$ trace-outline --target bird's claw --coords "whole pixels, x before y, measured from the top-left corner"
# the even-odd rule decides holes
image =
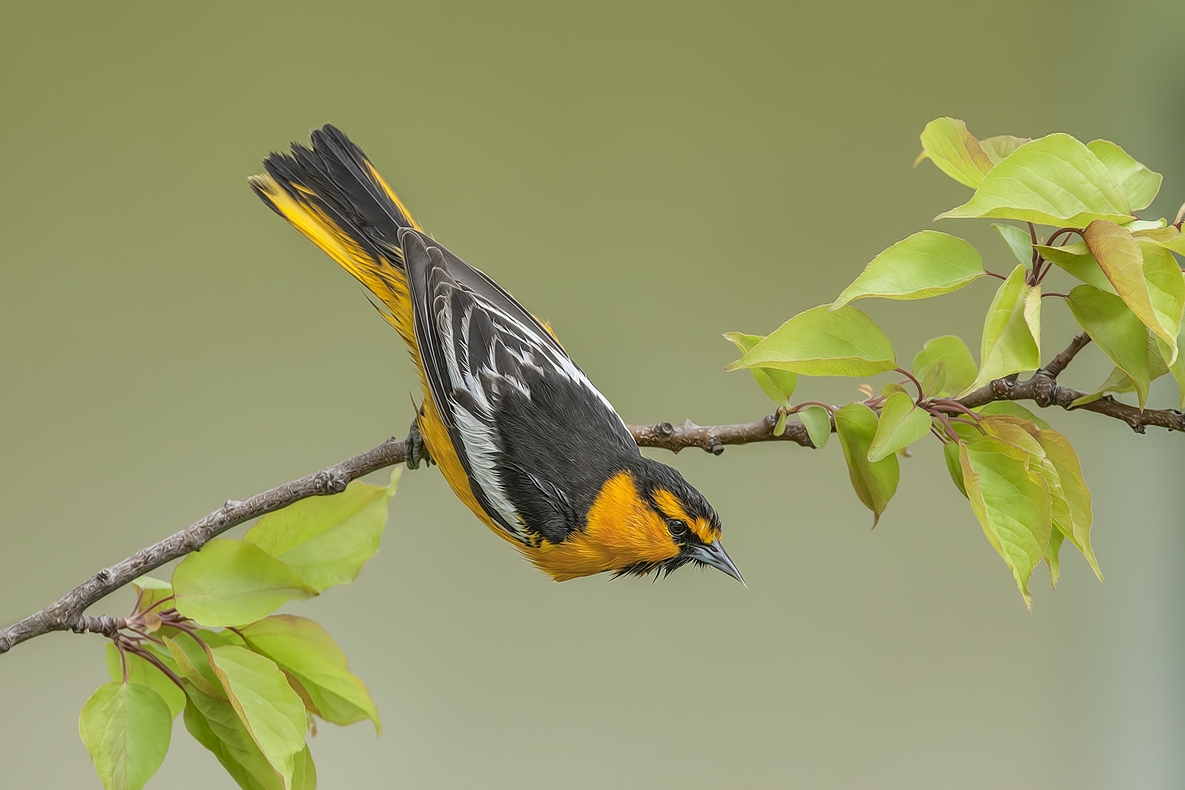
[[[419,468],[422,462],[428,467],[434,463],[429,453],[418,426],[418,420],[413,420],[405,441],[405,457],[404,462],[406,467],[413,470]]]

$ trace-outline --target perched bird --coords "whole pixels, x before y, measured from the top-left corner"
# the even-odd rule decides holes
[[[550,330],[497,284],[427,235],[366,157],[340,130],[328,125],[312,132],[312,148],[293,143],[291,154],[273,153],[263,161],[267,173],[250,179],[251,186],[266,203],[362,283],[381,303],[380,311],[407,344],[422,379],[424,399],[407,439],[408,466],[427,460],[437,463],[456,495],[495,533],[513,544],[527,559],[559,581],[605,572],[644,575],[652,571],[666,574],[690,562],[711,566],[744,581],[720,543],[720,519],[705,498],[674,469],[643,456],[619,415],[571,359]]]

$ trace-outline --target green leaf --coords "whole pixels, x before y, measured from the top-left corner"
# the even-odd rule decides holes
[[[142,576],[132,581],[139,600],[138,611],[143,612],[150,610],[156,611],[168,607],[163,604],[156,606],[159,602],[173,595],[172,587],[170,583],[148,576]]]
[[[127,668],[127,678],[129,682],[149,686],[167,703],[172,719],[184,709],[185,699],[183,691],[159,669],[148,661],[128,652],[125,656]],[[114,642],[108,640],[106,644],[105,656],[107,668],[113,681],[123,682],[123,664]],[[171,657],[160,655],[154,651],[154,655],[176,674],[177,668]]]
[[[1167,249],[1147,240],[1137,240],[1143,259],[1144,274],[1148,289],[1149,298],[1158,323],[1168,335],[1178,338],[1182,327],[1182,314],[1185,309],[1185,276],[1173,256]],[[1178,348],[1174,343],[1168,346],[1169,354],[1164,354],[1166,363],[1170,365],[1176,361]]]
[[[180,613],[208,626],[233,626],[248,623],[264,617],[289,600],[303,600],[317,594],[317,590],[305,582],[296,571],[255,543],[225,539],[214,539],[199,552],[190,554],[174,569],[173,584],[176,596],[175,605]]]
[[[1002,236],[1018,263],[1026,267],[1031,264],[1033,246],[1030,234],[1025,230],[1013,225],[994,223],[990,226]]]
[[[984,139],[979,141],[982,149],[988,156],[993,164],[997,164],[1015,151],[1020,146],[1031,141],[1031,138],[1024,138],[1007,135],[1003,135]]]
[[[985,175],[992,167],[992,161],[982,149],[978,140],[969,133],[963,121],[947,117],[942,117],[929,122],[921,134],[923,150],[915,161],[915,166],[928,157],[946,174],[960,183],[973,189],[979,185]]]
[[[1042,428],[1037,437],[1049,460],[1058,472],[1071,519],[1071,529],[1065,535],[1087,560],[1100,582],[1104,579],[1091,545],[1090,532],[1093,521],[1091,495],[1084,481],[1079,460],[1072,446],[1063,434],[1051,429]]]
[[[1161,174],[1153,172],[1135,160],[1116,144],[1102,139],[1087,143],[1088,149],[1106,166],[1125,194],[1133,211],[1138,211],[1150,205],[1159,191],[1163,178]]]
[[[1040,366],[1040,288],[1027,285],[1025,281],[1025,267],[1018,265],[1000,286],[986,315],[981,345],[981,368],[975,381],[968,388],[968,392],[995,379],[1026,370],[1037,370]]]
[[[1130,208],[1121,188],[1109,171],[1087,147],[1069,135],[1053,134],[1025,144],[994,166],[983,179],[969,202],[938,216],[942,218],[986,217],[1027,221],[1047,225],[1080,227],[1099,219],[1120,222],[1130,219]]]
[[[927,368],[924,376],[921,380],[921,389],[926,397],[934,396],[943,391],[945,387],[946,379],[946,367],[944,361],[938,360],[936,363]]]
[[[943,445],[944,459],[950,476],[955,485],[962,495],[966,498],[967,496],[960,459],[960,450],[961,442],[953,442],[948,442]]]
[[[1050,429],[1049,425],[1026,408],[1013,401],[995,401],[975,410],[982,415],[1009,416],[1030,422],[1042,429]]]
[[[186,728],[201,745],[211,751],[238,785],[245,790],[285,790],[284,781],[261,752],[235,710],[228,701],[207,696],[187,682],[187,703],[183,718]],[[293,790],[297,787],[293,781]]]
[[[1019,447],[994,436],[982,436],[960,445],[960,458],[966,490],[972,509],[982,526],[988,540],[1010,568],[1027,607],[1031,609],[1031,597],[1027,586],[1033,570],[1042,558],[1050,539],[1052,527],[1052,509],[1048,484],[1040,472],[1030,466],[1031,456]]]
[[[827,410],[819,406],[807,406],[796,413],[806,429],[813,446],[820,449],[825,446],[830,436],[832,427],[830,414]]]
[[[1044,258],[1083,282],[1105,291],[1113,292],[1115,290],[1084,242],[1060,247],[1040,245],[1036,248]]]
[[[1042,475],[1048,487],[1051,510],[1052,530],[1050,538],[1055,534],[1073,537],[1073,520],[1071,507],[1066,496],[1059,471],[1049,458],[1040,440],[1041,429],[1027,418],[1001,414],[985,416],[979,423],[980,428],[988,434],[1015,446],[1029,456],[1029,467]],[[1047,553],[1047,545],[1043,550],[1043,554]]]
[[[1179,388],[1179,401],[1178,410],[1185,411],[1185,354],[1179,354],[1177,359],[1170,368],[1170,370]]]
[[[854,282],[839,295],[831,309],[837,309],[855,299],[874,297],[901,300],[916,300],[953,292],[985,275],[982,260],[975,248],[960,238],[936,231],[924,230],[893,245],[876,256]]]
[[[1107,393],[1124,393],[1137,391],[1136,385],[1132,378],[1119,367],[1115,367],[1100,387],[1093,393],[1078,398],[1070,404],[1072,409],[1097,400]],[[1166,362],[1162,353],[1162,344],[1144,328],[1147,368],[1150,382],[1170,372],[1170,368]]]
[[[917,408],[913,398],[904,393],[895,393],[884,402],[874,437],[869,448],[867,459],[873,463],[893,454],[929,434],[931,425],[931,417],[927,411]]]
[[[1052,530],[1050,541],[1043,553],[1043,556],[1049,569],[1051,586],[1056,588],[1060,575],[1060,566],[1059,551],[1064,539],[1063,534],[1057,530]]]
[[[327,721],[345,726],[369,717],[378,733],[381,727],[375,705],[364,683],[349,671],[347,658],[329,634],[313,620],[289,615],[274,615],[240,629],[250,648],[271,659],[286,673],[299,681],[313,706],[312,711]]]
[[[1123,393],[1136,391],[1136,386],[1132,379],[1120,367],[1114,367],[1104,382],[1093,392],[1078,398],[1071,402],[1070,408],[1076,408],[1098,400],[1108,393]]]
[[[1105,292],[1088,285],[1079,285],[1071,291],[1067,302],[1079,326],[1085,330],[1107,357],[1130,377],[1136,389],[1141,409],[1146,400],[1151,378],[1149,369],[1147,331],[1141,321],[1128,307],[1120,297]]]
[[[377,551],[387,519],[389,502],[395,492],[402,466],[394,468],[389,486],[377,486],[356,481],[349,484],[345,491],[334,496],[305,499],[264,517],[244,535],[244,540],[277,558],[297,573],[312,590],[319,593],[330,587],[351,582],[357,577],[362,567]],[[250,620],[259,619],[274,610],[275,606]]]
[[[243,647],[227,645],[210,648],[209,653],[212,666],[230,703],[264,756],[288,786],[291,782],[298,754],[304,747],[306,721],[304,705],[282,672],[272,660]]]
[[[1086,227],[1083,233],[1085,241],[1099,265],[1119,296],[1135,315],[1156,335],[1172,349],[1170,361],[1176,358],[1176,333],[1161,325],[1151,301],[1148,285],[1145,275],[1142,251],[1128,231],[1111,222],[1095,221]],[[1177,329],[1181,320],[1177,317]]]
[[[203,648],[188,634],[182,634],[175,640],[169,637],[163,637],[163,641],[176,663],[180,675],[206,695],[217,698],[225,696],[220,682],[210,665],[208,656]]]
[[[927,342],[915,357],[913,364],[913,375],[924,380],[931,369],[941,362],[945,367],[945,383],[937,394],[945,396],[956,394],[971,386],[977,376],[977,368],[970,351],[962,339],[952,334],[935,338]]]
[[[760,342],[739,360],[728,366],[726,370],[758,367],[779,369],[812,376],[868,376],[894,369],[896,365],[890,341],[873,321],[859,310],[846,305],[832,312],[827,304],[797,314]]]
[[[148,686],[136,683],[112,683],[103,684],[84,704],[79,721],[80,735],[94,763],[100,778],[107,790],[139,790],[155,773],[162,763],[170,745],[172,717],[168,706],[158,693]]]
[[[1141,240],[1153,242],[1180,255],[1185,256],[1185,237],[1177,227],[1171,226],[1158,229],[1149,229],[1134,231],[1133,236]]]
[[[757,368],[752,368],[751,373],[763,391],[776,403],[782,406],[789,406],[791,397],[796,387],[798,374],[781,370]],[[734,344],[742,354],[747,353],[763,339],[761,336],[744,334],[739,332],[725,333],[724,337]]]
[[[850,478],[854,489],[861,502],[874,513],[874,528],[896,490],[899,478],[899,467],[896,455],[890,455],[876,462],[869,462],[868,457],[869,450],[877,432],[878,418],[873,410],[863,404],[854,403],[843,406],[834,414],[838,437],[848,465]]]

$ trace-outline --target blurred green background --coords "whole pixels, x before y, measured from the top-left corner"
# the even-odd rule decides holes
[[[965,119],[974,133],[1108,137],[1167,177],[1151,216],[1171,215],[1185,197],[1185,5],[1170,1],[1113,3],[450,3],[4,3],[0,8],[0,503],[0,624],[39,609],[99,569],[234,499],[318,469],[407,430],[416,377],[397,338],[371,310],[355,282],[257,201],[245,184],[264,154],[333,121],[360,143],[431,233],[554,323],[567,347],[628,421],[751,421],[770,408],[748,375],[720,372],[735,356],[722,331],[768,332],[793,313],[832,299],[879,250],[921,228],[968,193],[927,163],[911,170],[923,124],[941,114]],[[1077,446],[1095,495],[1096,545],[1106,585],[1069,549],[1056,594],[1041,571],[1031,615],[944,469],[936,443],[904,463],[901,490],[876,530],[850,489],[840,450],[764,445],[673,458],[724,515],[726,542],[750,588],[714,572],[683,571],[664,581],[548,581],[475,521],[433,469],[406,475],[380,553],[355,584],[293,608],[326,624],[376,697],[386,729],[321,727],[313,746],[323,788],[763,787],[910,788],[1179,787],[1185,772],[1185,593],[1181,435],[1134,436],[1124,425],[1087,414],[1051,414]],[[75,725],[82,702],[106,678],[100,637],[50,634],[0,657],[0,758],[7,788],[98,787]],[[990,280],[934,302],[863,302],[908,361],[928,337],[955,331],[977,349]],[[233,785],[177,722],[173,748],[152,786],[192,789]],[[999,270],[1011,259],[985,222],[942,225],[970,238]],[[1047,299],[1045,353],[1050,356],[1074,334],[1067,310]],[[1110,368],[1092,347],[1067,374],[1075,387],[1093,387]],[[856,382],[837,380],[803,384],[799,397],[851,400]],[[132,601],[124,591],[94,610],[121,615]]]

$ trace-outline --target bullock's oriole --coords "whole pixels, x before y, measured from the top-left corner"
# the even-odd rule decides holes
[[[262,200],[357,278],[381,303],[380,311],[406,342],[422,379],[424,398],[408,439],[409,465],[426,458],[437,463],[456,494],[486,525],[558,581],[609,571],[618,574],[668,573],[690,562],[713,566],[741,581],[741,576],[720,543],[720,520],[710,504],[672,468],[642,456],[621,418],[562,348],[549,329],[485,274],[471,267],[426,234],[358,147],[334,126],[312,131],[312,148],[293,143],[291,155],[272,153],[264,162],[266,173],[249,180]]]

